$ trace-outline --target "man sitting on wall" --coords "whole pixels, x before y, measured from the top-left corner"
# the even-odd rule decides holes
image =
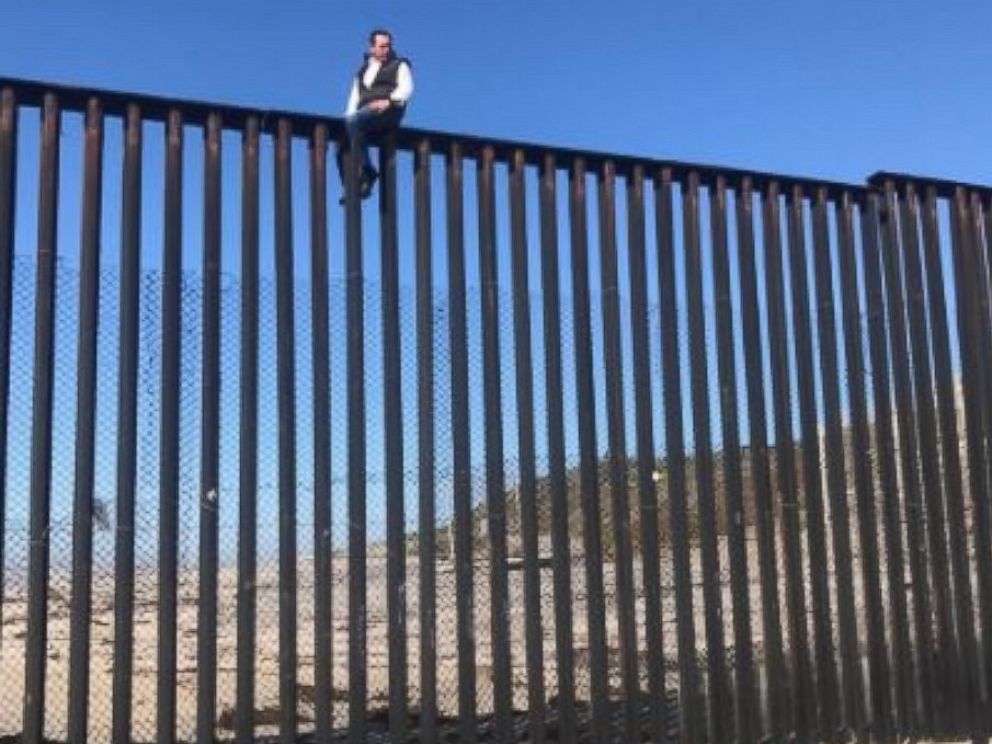
[[[369,36],[369,48],[362,66],[355,75],[345,112],[346,140],[338,146],[337,161],[342,183],[346,184],[346,155],[353,147],[361,148],[362,160],[359,185],[361,198],[365,199],[370,195],[378,174],[371,161],[368,144],[369,135],[388,133],[399,126],[413,92],[411,65],[408,59],[397,56],[393,49],[391,33],[383,29],[376,29]]]

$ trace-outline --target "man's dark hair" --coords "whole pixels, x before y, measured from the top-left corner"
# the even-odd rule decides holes
[[[376,36],[382,35],[388,37],[391,43],[393,39],[391,32],[385,29],[381,28],[375,28],[369,35],[369,45],[374,44]]]

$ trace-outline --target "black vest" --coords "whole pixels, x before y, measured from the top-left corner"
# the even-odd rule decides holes
[[[357,78],[359,89],[359,100],[358,107],[361,108],[376,100],[388,100],[390,96],[397,86],[399,66],[404,63],[410,65],[407,59],[393,55],[383,63],[370,86],[365,86],[364,77],[371,57],[367,57],[357,74]]]

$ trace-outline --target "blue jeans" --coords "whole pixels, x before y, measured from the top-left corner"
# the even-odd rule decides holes
[[[345,154],[353,147],[359,147],[362,155],[362,176],[371,177],[377,173],[371,159],[368,143],[371,135],[383,134],[398,127],[405,111],[402,107],[392,106],[382,112],[377,112],[366,106],[345,118],[347,137],[346,141],[340,144],[337,151],[337,163],[342,183],[345,183]]]

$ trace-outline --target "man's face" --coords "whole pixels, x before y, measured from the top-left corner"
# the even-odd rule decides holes
[[[370,46],[370,53],[374,58],[380,62],[384,62],[388,57],[392,47],[391,39],[388,35],[382,34],[376,34]]]

